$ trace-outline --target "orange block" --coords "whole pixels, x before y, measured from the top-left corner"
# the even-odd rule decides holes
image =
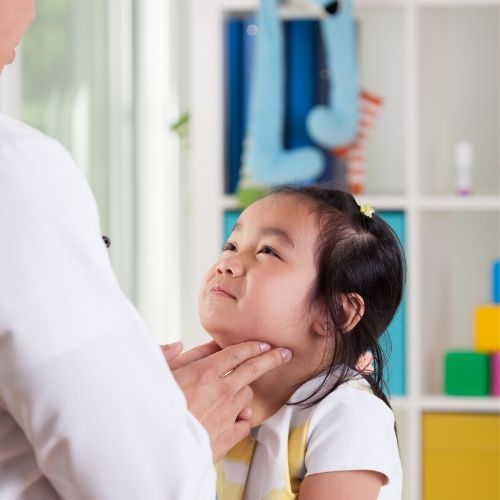
[[[486,305],[478,307],[475,311],[475,326],[474,330],[475,338],[475,349],[480,352],[489,353],[500,351],[500,305]]]
[[[490,499],[500,498],[500,414],[424,414],[423,419],[423,500],[438,500],[451,499],[455,500]]]

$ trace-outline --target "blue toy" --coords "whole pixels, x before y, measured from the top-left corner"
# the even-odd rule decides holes
[[[500,259],[496,259],[492,264],[492,287],[491,285],[492,291],[492,302],[496,304],[500,304]]]
[[[321,28],[325,49],[328,69],[333,88],[330,87],[328,106],[320,105],[313,108],[307,118],[307,126],[310,137],[318,144],[327,149],[349,145],[353,142],[358,128],[359,115],[358,104],[358,80],[356,58],[355,27],[351,0],[344,0],[340,2],[325,0],[309,0],[323,6],[329,15],[321,20]]]
[[[250,180],[252,184],[261,184],[267,186],[272,186],[289,183],[304,183],[313,182],[321,173],[323,166],[323,159],[320,151],[312,147],[307,147],[286,151],[283,144],[284,120],[284,101],[283,96],[285,91],[284,70],[284,46],[282,29],[278,14],[278,0],[262,0],[257,13],[258,36],[255,57],[248,126],[248,134],[243,155],[242,187],[245,187],[245,179]]]
[[[289,183],[304,184],[315,182],[323,170],[324,159],[320,150],[313,147],[304,147],[286,151],[283,142],[285,113],[283,96],[285,92],[284,47],[282,28],[278,14],[278,0],[261,0],[257,15],[258,33],[255,56],[248,125],[248,132],[244,147],[241,177],[237,195],[242,206],[246,206],[270,187]],[[352,17],[351,0],[344,0],[337,14],[338,2],[327,2],[323,0],[311,0],[323,5],[329,15],[322,22],[322,30],[330,78],[334,86],[334,91],[330,90],[329,106],[318,106],[312,109],[307,121],[307,129],[313,140],[320,145],[328,147],[346,145],[353,141],[358,126],[358,95],[354,40],[354,23]]]

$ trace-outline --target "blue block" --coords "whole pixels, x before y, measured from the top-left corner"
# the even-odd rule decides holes
[[[492,265],[492,302],[500,305],[500,260],[495,260]]]

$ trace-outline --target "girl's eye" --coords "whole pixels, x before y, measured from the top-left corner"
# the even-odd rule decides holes
[[[258,253],[262,253],[267,254],[280,258],[279,254],[271,247],[266,245],[264,245],[259,251]]]
[[[224,245],[223,250],[224,251],[235,251],[237,250],[237,246],[232,242],[228,242]]]

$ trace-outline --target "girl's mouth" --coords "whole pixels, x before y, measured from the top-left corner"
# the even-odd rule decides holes
[[[214,285],[216,286],[211,287],[209,291],[212,294],[223,297],[230,298],[235,300],[236,298],[230,291],[224,288],[219,285]]]

